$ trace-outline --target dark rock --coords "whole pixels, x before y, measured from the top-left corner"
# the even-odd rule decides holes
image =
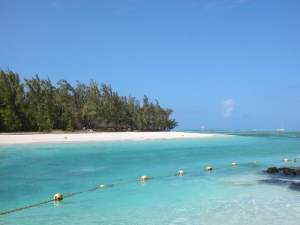
[[[267,169],[266,172],[271,174],[275,174],[279,173],[283,175],[289,176],[294,175],[292,176],[300,175],[300,168],[291,168],[285,167],[279,168],[275,167],[271,167]]]
[[[296,175],[296,173],[294,169],[288,168],[279,168],[279,170],[282,174],[287,175]]]
[[[279,173],[279,169],[276,167],[271,167],[267,169],[266,172],[269,173],[273,173],[271,174],[275,173]]]
[[[267,179],[260,180],[260,182],[269,184],[274,185],[286,186],[287,187],[290,189],[298,191],[300,191],[300,183],[299,179],[300,173],[300,168],[298,167],[299,168],[280,167],[282,168],[275,167],[271,167],[264,171],[269,174],[270,174],[269,178]]]

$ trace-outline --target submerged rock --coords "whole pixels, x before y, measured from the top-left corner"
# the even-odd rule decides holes
[[[289,186],[290,189],[300,191],[300,182],[292,182]]]
[[[271,178],[273,179],[268,179],[260,180],[260,182],[272,185],[278,185],[287,187],[292,190],[299,191],[300,191],[300,182],[299,180],[289,179]]]

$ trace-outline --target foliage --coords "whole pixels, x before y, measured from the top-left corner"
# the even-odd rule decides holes
[[[40,79],[37,74],[30,79],[26,79],[22,83],[18,74],[12,71],[6,71],[0,70],[0,132],[33,131],[50,131],[55,129],[66,130],[79,130],[83,129],[106,130],[113,130],[117,131],[122,130],[159,131],[170,130],[177,126],[177,122],[171,118],[172,110],[162,108],[158,102],[150,102],[147,96],[145,95],[141,104],[135,97],[127,97],[121,96],[108,85],[103,84],[100,86],[93,80],[87,85],[78,82],[74,87],[65,80],[59,81],[55,87],[49,79],[46,80]]]

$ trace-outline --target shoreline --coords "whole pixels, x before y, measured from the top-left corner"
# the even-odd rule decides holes
[[[168,132],[102,132],[80,133],[71,133],[67,132],[63,133],[26,133],[10,134],[6,133],[0,134],[0,145],[28,144],[32,144],[37,143],[41,144],[60,143],[69,143],[92,142],[99,142],[132,141],[157,140],[183,139],[199,139],[217,137],[224,135],[217,134],[183,132],[171,131]]]

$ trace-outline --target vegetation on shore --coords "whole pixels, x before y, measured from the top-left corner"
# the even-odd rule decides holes
[[[158,101],[150,102],[147,96],[144,96],[141,104],[135,97],[129,97],[121,96],[108,85],[104,84],[99,86],[95,81],[91,81],[88,85],[78,82],[75,87],[65,80],[61,80],[54,86],[50,80],[40,79],[37,74],[30,79],[25,79],[21,81],[19,75],[12,71],[6,71],[0,70],[0,132],[34,131],[71,130],[93,129],[98,130],[111,130],[115,131],[124,130],[157,131],[161,131],[170,130],[177,126],[177,122],[171,118],[172,109],[162,108]]]

